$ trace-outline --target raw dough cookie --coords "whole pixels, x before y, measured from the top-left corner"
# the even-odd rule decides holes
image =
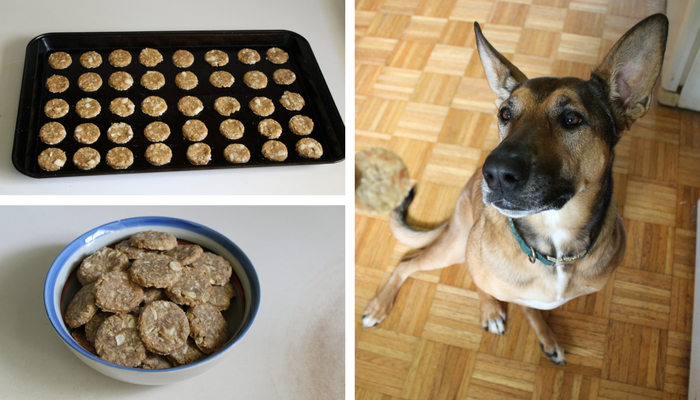
[[[204,143],[196,143],[189,146],[186,153],[187,158],[190,163],[194,165],[204,165],[208,164],[211,160],[211,150],[210,146]]]
[[[131,279],[143,287],[165,288],[178,281],[182,275],[182,267],[181,263],[169,256],[161,254],[145,254],[133,261],[129,274]]]
[[[184,365],[193,363],[198,361],[206,357],[206,354],[199,350],[192,338],[188,338],[185,344],[179,349],[168,355],[167,354],[167,358],[176,365]]]
[[[163,61],[163,57],[159,51],[151,48],[144,48],[139,55],[139,62],[143,65],[147,67],[153,67]]]
[[[240,121],[233,119],[228,119],[221,122],[219,129],[222,135],[228,139],[234,140],[239,139],[243,136],[244,132],[244,125]]]
[[[155,121],[146,126],[144,130],[144,135],[149,141],[154,142],[161,142],[167,139],[170,135],[171,131],[169,127],[166,123],[159,121]]]
[[[115,249],[121,252],[127,256],[130,260],[134,260],[146,254],[154,253],[155,251],[139,248],[132,245],[130,240],[126,239],[116,245],[115,244]]]
[[[53,52],[49,57],[48,61],[50,66],[55,69],[64,69],[71,65],[72,61],[71,57],[68,53],[62,52]]]
[[[184,137],[191,141],[200,141],[204,139],[208,135],[208,130],[205,124],[199,120],[193,119],[188,121],[183,125],[182,132]]]
[[[227,96],[223,96],[225,97],[220,97],[216,99],[214,105],[214,109],[220,114],[224,116],[229,116],[234,113],[240,110],[240,104],[235,98]]]
[[[172,152],[170,148],[166,145],[162,143],[155,143],[148,146],[145,153],[146,160],[151,164],[157,166],[161,166],[169,163],[172,157]]]
[[[125,271],[129,266],[129,260],[127,256],[119,251],[108,247],[104,247],[96,251],[82,261],[77,271],[76,275],[79,281],[83,286],[94,282],[104,274],[114,271]]]
[[[356,210],[363,214],[376,215],[388,213],[404,201],[410,192],[411,184],[408,170],[400,157],[387,149],[376,147],[370,147],[355,153],[355,202]]]
[[[304,136],[310,134],[313,130],[314,125],[313,121],[309,117],[301,115],[295,115],[290,119],[289,123],[289,127],[291,131],[297,135]]]
[[[282,143],[278,141],[274,140],[270,140],[263,144],[262,149],[262,153],[264,157],[270,160],[275,161],[284,161],[288,155],[288,151],[286,146]]]
[[[111,65],[115,67],[124,67],[128,66],[131,62],[132,58],[131,54],[127,51],[120,49],[114,51],[110,53],[108,59]]]
[[[88,323],[98,310],[98,308],[95,303],[95,293],[94,284],[88,284],[80,289],[69,303],[64,316],[65,323],[72,328],[76,328],[85,324]]]
[[[126,117],[133,114],[135,107],[134,103],[129,99],[125,97],[121,98],[116,98],[110,102],[110,111],[114,114],[122,117]]]
[[[98,139],[100,135],[100,131],[96,124],[90,123],[85,123],[77,126],[74,131],[74,136],[75,140],[82,144],[91,144],[95,143]]]
[[[175,82],[177,87],[184,90],[190,90],[194,88],[198,85],[198,80],[197,76],[193,73],[189,71],[184,71],[177,74],[175,78]]]
[[[119,91],[124,91],[128,89],[133,85],[134,81],[132,76],[128,72],[122,71],[118,71],[111,74],[108,80],[108,84],[113,88]]]
[[[192,53],[186,50],[178,50],[173,54],[172,59],[174,65],[179,68],[184,68],[188,67],[192,65],[194,61],[194,57]]]
[[[302,157],[306,158],[310,158],[317,159],[321,157],[323,153],[322,145],[317,141],[311,138],[302,138],[297,142],[296,146],[296,150]]]
[[[108,165],[114,169],[122,170],[127,168],[133,164],[134,158],[132,151],[125,147],[116,147],[109,150],[106,155],[106,161]]]
[[[128,272],[123,271],[112,271],[101,276],[95,283],[95,299],[97,306],[104,311],[119,313],[127,313],[134,309],[143,301],[144,295],[142,287],[130,280]]]
[[[86,92],[93,92],[98,90],[101,86],[103,82],[99,74],[93,72],[89,72],[81,75],[78,79],[78,87],[82,90]]]
[[[185,96],[178,101],[178,110],[186,116],[194,116],[200,113],[203,109],[203,103],[198,98],[191,96]]]
[[[224,156],[227,161],[234,163],[245,163],[249,161],[251,156],[250,152],[247,147],[242,144],[229,144],[224,150]]]
[[[42,126],[39,132],[39,137],[41,141],[47,144],[52,145],[60,143],[66,136],[66,131],[63,125],[57,122],[48,122]]]
[[[73,157],[73,163],[80,169],[85,170],[89,170],[95,168],[99,164],[101,159],[98,151],[92,148],[88,147],[83,147],[76,151]]]
[[[59,99],[52,99],[47,102],[44,109],[46,116],[52,119],[60,118],[64,116],[68,113],[69,109],[69,105],[65,100]]]
[[[249,102],[249,106],[253,112],[257,115],[265,117],[271,115],[274,111],[274,104],[269,98],[263,97],[255,97]]]
[[[69,80],[65,76],[59,75],[53,75],[47,79],[46,84],[47,89],[52,93],[59,93],[63,92],[68,89],[69,85]]]
[[[223,311],[229,308],[230,304],[230,300],[235,296],[235,291],[230,283],[226,282],[223,286],[213,286],[212,293],[208,303],[212,305],[219,311]]]
[[[205,61],[214,67],[218,67],[226,65],[229,61],[228,55],[224,52],[220,50],[210,50],[205,55]]]
[[[96,337],[97,332],[102,323],[110,316],[110,314],[102,311],[98,309],[98,310],[93,316],[85,325],[85,336],[88,342],[94,345]],[[90,286],[95,286],[91,284]]]
[[[183,267],[182,276],[176,283],[165,289],[166,295],[174,302],[181,305],[187,305],[191,306],[199,304],[203,304],[207,302],[211,296],[212,286],[210,282],[210,273],[208,268],[196,268],[191,266],[189,267]]]
[[[187,318],[190,325],[190,333],[198,348],[207,354],[211,354],[225,345],[228,340],[228,326],[225,320],[219,311],[212,304],[201,304],[190,308],[187,313]]]
[[[229,72],[225,71],[214,71],[210,76],[209,80],[212,85],[218,88],[231,87],[234,82],[234,78]]]
[[[66,154],[63,150],[56,148],[48,148],[43,150],[38,157],[38,164],[42,170],[50,172],[56,171],[63,167],[67,160]]]
[[[157,71],[148,71],[140,78],[140,84],[147,89],[151,90],[155,90],[159,89],[164,86],[165,82],[165,78],[163,74]]]
[[[77,102],[75,109],[77,114],[82,118],[87,119],[96,117],[101,111],[101,107],[98,101],[94,99],[90,98],[83,98]]]
[[[160,355],[147,351],[146,357],[145,357],[140,366],[140,368],[153,370],[156,369],[166,369],[173,368],[173,364],[164,356]]]
[[[168,301],[155,301],[145,306],[139,317],[138,324],[138,329],[140,337],[146,348],[151,352],[162,355],[167,355],[180,348],[185,344],[190,332],[189,322],[186,314],[179,306],[172,302]]]
[[[174,248],[164,253],[166,255],[175,259],[183,265],[188,265],[199,258],[203,253],[203,249],[198,245],[179,245]]]
[[[177,247],[177,240],[175,236],[169,233],[150,230],[149,231],[139,232],[131,236],[130,240],[132,245],[138,247],[151,250],[167,251]]]
[[[288,61],[289,57],[288,53],[281,49],[276,47],[274,47],[267,50],[266,55],[266,59],[271,62],[275,64],[282,64]]]
[[[210,283],[213,285],[222,285],[229,281],[232,273],[232,269],[230,263],[223,258],[223,257],[210,252],[204,252],[199,258],[192,263],[192,266],[196,268],[203,267],[209,269],[210,275]]]
[[[293,111],[297,111],[301,110],[304,106],[305,102],[303,98],[300,94],[292,92],[285,91],[280,99],[280,103],[288,110]]]
[[[293,83],[296,79],[296,75],[291,70],[287,69],[277,69],[273,74],[273,79],[277,84],[282,85],[289,85]]]
[[[95,348],[99,356],[106,361],[119,365],[133,368],[139,366],[146,357],[146,350],[140,338],[138,333],[136,317],[129,314],[118,314],[107,318],[100,327],[97,333],[95,343]]]
[[[120,144],[124,144],[129,142],[133,137],[133,131],[130,125],[122,122],[120,123],[113,123],[110,127],[107,132],[107,136],[109,140],[115,143]]]
[[[88,51],[90,52],[83,53],[80,58],[80,63],[84,68],[91,69],[96,68],[100,66],[102,62],[102,58],[100,54],[94,51]]]
[[[161,116],[167,109],[167,105],[166,101],[162,98],[157,96],[149,96],[142,101],[141,108],[142,112],[150,116],[155,117]]]
[[[259,133],[266,137],[270,139],[276,139],[280,137],[282,132],[282,128],[280,124],[276,121],[268,118],[260,121],[258,125],[258,129]]]
[[[244,83],[251,88],[256,89],[261,89],[267,87],[268,80],[265,74],[259,71],[248,71],[244,76]]]
[[[260,56],[258,52],[252,49],[246,48],[238,51],[238,58],[240,62],[251,65],[256,63],[260,60]]]

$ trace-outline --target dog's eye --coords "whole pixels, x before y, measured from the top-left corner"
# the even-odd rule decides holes
[[[506,122],[510,120],[511,116],[509,108],[505,107],[499,111],[499,115],[500,119],[504,122]]]
[[[567,126],[571,127],[575,127],[579,125],[583,122],[582,118],[579,114],[573,112],[567,113],[564,118],[564,121]]]

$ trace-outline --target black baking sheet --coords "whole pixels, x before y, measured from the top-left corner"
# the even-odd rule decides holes
[[[37,178],[146,172],[335,163],[345,158],[345,127],[308,42],[298,34],[288,31],[269,31],[128,32],[98,33],[49,33],[34,38],[27,47],[12,158],[14,166],[22,173]],[[169,124],[172,133],[164,142],[173,150],[171,163],[163,166],[153,166],[145,160],[144,153],[150,143],[143,134],[144,127],[155,120]],[[186,151],[191,142],[182,136],[182,127],[188,119],[198,119],[205,123],[209,132],[203,142],[212,148],[212,159],[209,164],[201,166],[191,165],[186,157]],[[322,144],[323,154],[320,159],[306,159],[296,153],[295,144],[302,137],[290,132],[288,120],[296,114],[306,115],[314,121],[314,130],[309,136]],[[277,120],[284,130],[279,140],[287,146],[289,157],[283,162],[269,161],[262,156],[261,147],[268,139],[257,132],[257,124],[266,117]],[[60,170],[53,172],[42,171],[37,162],[38,155],[49,146],[59,148],[66,152],[68,160]],[[118,146],[128,147],[135,156],[132,166],[124,170],[116,170],[107,165],[105,157],[108,150]],[[39,140],[39,129],[50,120],[60,122],[67,130],[66,138],[60,144],[48,145]],[[81,170],[72,163],[72,156],[77,150],[87,146],[96,149],[101,155],[100,165],[91,170]],[[74,139],[73,132],[76,126],[89,121],[97,125],[101,133],[98,141],[90,145],[81,144]],[[106,136],[108,127],[115,122],[124,122],[132,126],[134,138],[126,144],[114,144]],[[250,162],[243,164],[232,164],[223,157],[224,148],[232,143],[243,143],[251,152]],[[169,108],[161,117],[151,117],[140,111],[141,100],[152,95],[165,99]],[[75,112],[75,104],[85,96],[98,100],[102,110],[96,118],[81,119]],[[187,95],[199,98],[204,103],[204,110],[195,117],[186,117],[176,109],[178,100]],[[246,126],[242,139],[230,140],[219,133],[219,123],[228,118],[238,119]],[[275,103],[275,112],[269,117],[256,116],[248,106],[248,101],[257,96],[268,97]],[[119,117],[109,112],[109,103],[116,97],[128,97],[136,106],[135,112],[129,117]],[[221,96],[234,96],[241,105],[241,110],[229,116],[221,116],[213,107],[215,99]],[[67,116],[54,120],[44,114],[44,105],[53,98],[62,98],[70,104]],[[84,92],[76,85],[79,76],[87,72],[97,72],[104,82],[97,92]],[[149,70],[159,71],[165,76],[166,84],[160,89],[152,91],[140,86],[140,77]],[[108,80],[112,72],[127,71],[134,79],[134,85],[124,92],[109,87]],[[285,90],[302,94],[306,103],[301,111],[289,111],[278,102]],[[159,49],[164,61],[154,67],[145,67],[138,62],[139,52],[145,47]],[[244,73],[252,70],[262,71],[269,79],[265,89],[250,89],[243,81]],[[208,82],[211,73],[218,70],[229,71],[236,80],[230,88],[216,88]],[[45,86],[46,79],[55,74],[66,76],[71,83],[64,93],[51,93]],[[175,84],[175,75],[186,70],[198,76],[199,85],[191,90],[181,90]],[[123,68],[113,67],[108,61],[109,54],[116,49],[128,50],[132,56],[132,64]],[[73,62],[67,69],[56,70],[48,65],[48,56],[57,51],[68,52]],[[204,60],[204,53],[215,48],[229,54],[229,64],[214,68]],[[176,68],[172,62],[172,54],[179,49],[189,50],[196,59],[189,68]],[[87,69],[80,65],[79,58],[86,51],[97,51],[104,60],[99,68]],[[291,85],[277,85],[272,78],[273,72],[281,67],[292,70],[298,79]],[[266,50],[278,46],[291,56],[285,64],[273,64],[265,59]],[[262,58],[257,64],[247,65],[238,61],[237,53],[244,48],[256,49]]]

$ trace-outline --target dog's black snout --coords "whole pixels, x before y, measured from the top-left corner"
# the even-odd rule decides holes
[[[527,160],[517,153],[511,152],[504,152],[494,151],[487,157],[483,166],[483,176],[489,188],[493,190],[508,192],[515,190],[527,181],[529,174],[529,170]]]

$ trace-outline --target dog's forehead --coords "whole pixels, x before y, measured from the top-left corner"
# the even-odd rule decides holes
[[[600,96],[597,89],[588,81],[573,77],[561,78],[544,77],[530,79],[524,82],[515,89],[512,95],[517,98],[522,98],[534,105],[544,105],[548,107],[556,107],[560,108],[569,105],[579,108],[586,108],[586,104],[590,104],[591,100]]]

